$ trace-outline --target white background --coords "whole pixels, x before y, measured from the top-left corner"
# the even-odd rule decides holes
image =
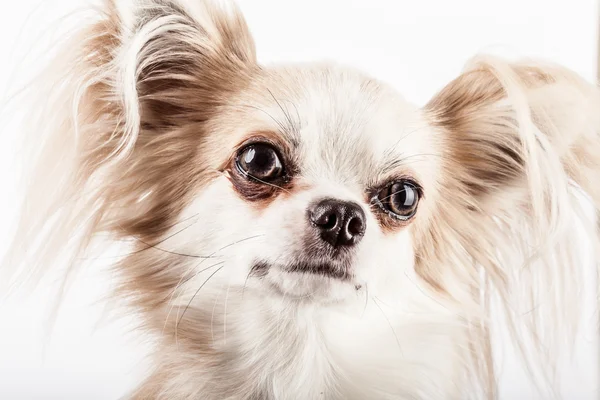
[[[479,51],[492,51],[500,54],[546,58],[572,68],[590,80],[595,80],[597,8],[595,0],[505,0],[501,1],[393,0],[311,0],[293,1],[271,0],[239,0],[256,40],[259,58],[262,62],[330,60],[354,65],[392,84],[410,100],[422,104],[446,83],[459,73],[465,61]],[[91,272],[81,278],[81,282],[68,297],[50,341],[44,339],[44,318],[50,298],[44,290],[7,299],[0,296],[0,399],[116,399],[135,383],[143,371],[146,344],[134,334],[125,334],[128,321],[122,320],[107,325],[104,303],[99,299],[106,287],[101,277]],[[11,0],[2,6],[0,21],[0,95],[8,97],[39,64],[28,52],[34,44],[52,41],[43,30],[58,17],[82,4],[82,0]],[[16,175],[13,163],[16,156],[14,144],[18,134],[7,121],[11,115],[2,115],[0,154],[0,253],[9,236],[15,209],[14,187]],[[598,354],[593,333],[580,339],[581,354],[565,380],[565,398],[569,400],[597,399]],[[503,398],[514,400],[534,398],[523,372],[509,354],[501,377]]]

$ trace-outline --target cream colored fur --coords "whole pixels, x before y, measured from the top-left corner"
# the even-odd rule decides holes
[[[500,309],[512,337],[545,394],[555,393],[555,368],[563,342],[570,342],[578,330],[582,278],[577,247],[580,227],[597,242],[597,226],[578,208],[577,193],[583,188],[597,209],[600,205],[600,95],[596,87],[564,68],[533,61],[514,63],[491,57],[477,57],[422,110],[410,104],[383,83],[350,68],[327,64],[258,66],[251,36],[236,8],[198,0],[153,0],[117,2],[104,1],[88,25],[72,39],[33,87],[45,102],[23,127],[28,141],[40,144],[25,161],[31,170],[19,229],[5,265],[16,282],[40,276],[63,263],[73,272],[97,236],[134,243],[132,252],[115,263],[120,285],[116,295],[145,320],[142,328],[157,338],[152,375],[130,396],[137,399],[417,399],[496,398],[497,390],[490,336],[491,307]],[[304,255],[305,210],[311,201],[322,196],[357,202],[366,210],[368,229],[353,258],[353,284],[321,276],[288,273],[277,267]],[[261,202],[252,201],[236,185],[229,163],[240,143],[254,135],[267,133],[291,144],[299,171],[292,186]],[[384,219],[366,197],[367,189],[395,176],[412,176],[425,191],[414,220],[400,227]],[[257,259],[274,265],[264,278],[252,277],[251,268]]]

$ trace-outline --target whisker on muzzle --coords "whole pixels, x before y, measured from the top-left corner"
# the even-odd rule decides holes
[[[182,313],[179,317],[179,308],[178,311],[177,317],[177,322],[175,326],[175,336],[177,342],[177,331],[180,324],[187,311],[191,305],[196,296],[198,295],[201,290],[215,275],[225,267],[225,263],[223,261],[212,266],[222,265],[218,269],[211,273],[207,279],[201,284],[187,304]]]
[[[165,318],[165,322],[163,328],[163,333],[166,326],[170,315],[174,306],[173,298],[178,289],[184,284],[186,283],[203,272],[204,272],[221,264],[222,262],[217,263],[205,268],[198,271],[188,277],[185,277],[191,272],[196,269],[200,267],[207,259],[218,258],[216,255],[221,251],[236,245],[244,242],[250,240],[260,237],[265,235],[254,235],[231,243],[218,249],[212,253],[205,257],[198,263],[192,266],[185,271],[176,285],[171,292],[169,299],[168,304],[170,304],[169,310]]]

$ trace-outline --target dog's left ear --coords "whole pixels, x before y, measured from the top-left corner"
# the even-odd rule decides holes
[[[570,188],[573,181],[589,193],[597,211],[600,207],[600,127],[600,91],[570,70],[558,66],[535,63],[510,63],[493,57],[483,57],[474,60],[465,72],[439,92],[425,107],[427,117],[436,130],[443,147],[441,187],[441,197],[447,200],[440,202],[436,220],[424,234],[437,243],[446,243],[448,248],[465,248],[469,256],[485,266],[499,282],[508,282],[507,271],[498,258],[498,244],[504,240],[515,242],[515,227],[524,225],[529,227],[529,246],[551,246],[548,240],[556,241],[569,236],[573,204]],[[425,246],[420,250],[425,253],[440,252],[441,246]],[[424,267],[427,281],[440,275]],[[448,254],[429,254],[439,260],[447,259]],[[502,227],[512,230],[511,237],[504,237]],[[420,259],[428,259],[424,253]]]
[[[523,355],[531,371],[536,370],[542,360],[544,373],[555,364],[547,355],[561,354],[565,349],[557,344],[572,340],[584,301],[582,266],[587,264],[587,256],[581,252],[581,225],[599,242],[592,218],[580,209],[581,199],[575,196],[573,182],[589,194],[598,212],[600,206],[600,95],[597,88],[566,68],[536,63],[511,63],[494,58],[477,58],[461,75],[442,90],[425,107],[426,116],[436,132],[442,151],[442,174],[439,180],[440,193],[433,218],[423,230],[416,249],[416,272],[433,288],[451,298],[460,299],[461,311],[470,302],[468,320],[485,321],[489,318],[492,295],[495,309],[503,311],[508,331],[519,348],[536,350]],[[487,322],[483,322],[483,329],[473,331],[474,354],[491,360]],[[484,379],[495,376],[490,362],[480,369]],[[553,382],[541,382],[544,387],[551,387]]]
[[[532,254],[521,254],[527,260],[538,250],[568,245],[573,236],[573,181],[585,190],[593,200],[596,210],[600,208],[600,127],[600,94],[597,88],[570,70],[558,66],[535,63],[512,63],[492,57],[483,57],[474,60],[463,73],[439,92],[425,107],[425,112],[442,145],[442,175],[440,181],[441,199],[433,221],[425,231],[417,262],[420,274],[436,288],[446,287],[438,271],[432,271],[429,266],[456,257],[464,259],[456,265],[478,264],[484,267],[500,291],[507,294],[513,290],[510,286],[511,276],[514,272],[515,254],[528,248]],[[460,269],[455,271],[444,271],[460,281],[471,280],[476,286],[479,279],[475,270]],[[568,265],[557,266],[561,274],[569,270]],[[508,243],[517,243],[521,250],[510,249]],[[579,250],[566,248],[555,252],[570,252]]]
[[[494,58],[487,57],[474,60],[464,73],[448,85],[430,101],[426,108],[433,124],[441,129],[448,154],[447,161],[454,177],[458,178],[464,189],[477,200],[481,200],[525,179],[535,180],[541,185],[546,171],[540,171],[543,163],[548,169],[562,165],[571,178],[593,194],[596,200],[600,202],[600,191],[593,183],[600,170],[600,96],[596,87],[588,83],[571,71],[557,66],[534,63],[510,63]],[[552,180],[557,176],[546,176]]]

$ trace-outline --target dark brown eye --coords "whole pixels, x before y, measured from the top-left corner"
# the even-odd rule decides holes
[[[246,146],[239,152],[236,160],[236,164],[239,171],[246,176],[264,182],[269,182],[282,177],[284,170],[282,163],[276,150],[269,144],[258,143]]]
[[[406,180],[394,182],[387,186],[378,193],[373,200],[384,211],[393,217],[403,220],[407,220],[411,218],[415,215],[420,196],[419,190],[415,184]]]

